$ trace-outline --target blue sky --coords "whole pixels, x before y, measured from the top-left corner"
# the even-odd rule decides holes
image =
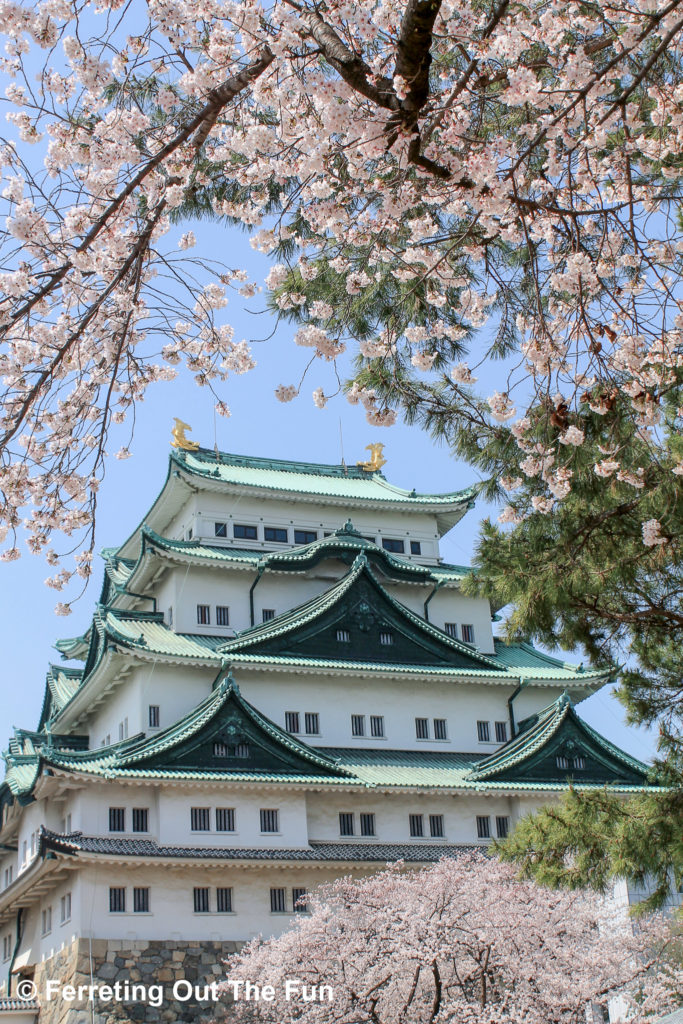
[[[317,385],[334,390],[332,368],[323,364],[312,367],[297,400],[284,406],[272,394],[278,384],[296,383],[311,354],[292,345],[293,327],[282,325],[266,340],[275,327],[261,296],[248,302],[235,294],[224,312],[226,321],[235,326],[235,340],[251,339],[258,368],[221,386],[220,395],[233,410],[230,419],[214,418],[212,396],[183,372],[175,382],[153,386],[137,409],[133,457],[124,461],[110,460],[98,503],[97,549],[119,545],[136,526],[158,492],[165,477],[173,417],[178,416],[193,426],[191,437],[205,446],[246,454],[324,462],[341,461],[340,422],[344,456],[348,464],[364,457],[365,446],[372,441],[385,442],[385,476],[397,486],[432,492],[456,490],[475,482],[473,469],[453,459],[448,450],[415,427],[372,428],[366,423],[364,411],[339,397],[321,411],[313,405],[311,394]],[[0,742],[4,750],[13,725],[35,729],[40,711],[48,662],[60,660],[52,645],[58,637],[78,635],[86,628],[101,586],[102,570],[97,561],[91,584],[69,618],[57,618],[53,611],[56,601],[69,599],[44,586],[44,579],[53,572],[42,559],[26,554],[17,562],[0,564],[0,642],[3,652],[4,683],[0,698]],[[639,758],[649,759],[654,749],[652,734],[625,726],[623,709],[607,688],[581,705],[580,712],[592,726]],[[244,234],[214,225],[192,225],[199,239],[198,254],[204,252],[233,266],[243,266],[262,281],[270,264],[253,253]],[[445,560],[469,564],[481,519],[496,512],[482,504],[471,511],[441,544]],[[128,427],[124,427],[108,447],[112,453],[127,440]],[[568,660],[582,661],[581,652],[560,655]],[[179,237],[184,228],[173,228],[169,239]]]

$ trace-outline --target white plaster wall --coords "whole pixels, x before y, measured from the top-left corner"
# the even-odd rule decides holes
[[[94,909],[88,891],[83,884],[83,872],[73,871],[50,892],[45,895],[40,903],[31,907],[26,917],[24,936],[20,951],[20,955],[30,949],[29,963],[36,963],[49,958],[72,943],[74,939],[84,934],[84,926],[92,928]],[[71,892],[71,917],[67,922],[61,923],[61,896]],[[42,910],[49,906],[52,910],[52,930],[48,935],[42,936]],[[98,872],[102,881],[106,878],[101,869]]]
[[[210,847],[275,848],[302,847],[308,844],[308,832],[305,794],[280,790],[266,790],[260,791],[226,787],[220,789],[180,791],[174,788],[162,791],[160,802],[159,840],[161,844]],[[236,833],[215,832],[215,810],[218,806],[235,808]],[[191,807],[207,807],[211,809],[211,832],[191,832]],[[261,808],[279,810],[279,833],[262,834],[260,830],[260,812]]]

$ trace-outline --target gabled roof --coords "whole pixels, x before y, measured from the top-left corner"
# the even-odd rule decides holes
[[[82,682],[83,674],[82,670],[63,666],[50,665],[46,678],[44,699],[38,726],[39,731],[66,705],[76,692]]]
[[[577,714],[568,695],[564,693],[554,702],[539,713],[520,723],[520,732],[504,746],[477,764],[469,776],[472,781],[495,781],[499,783],[508,780],[551,781],[573,777],[577,783],[623,783],[641,785],[647,782],[649,771],[647,766],[612,744],[584,722]]]

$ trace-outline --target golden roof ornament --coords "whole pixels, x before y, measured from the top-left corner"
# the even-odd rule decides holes
[[[384,447],[384,443],[376,443],[367,445],[365,449],[371,451],[371,458],[367,461],[358,461],[357,466],[370,473],[378,471],[385,465],[387,461],[382,455]]]
[[[172,430],[172,439],[171,446],[177,449],[194,452],[198,450],[200,446],[198,442],[192,441],[185,436],[185,431],[191,431],[192,427],[178,418],[174,418],[174,426]]]

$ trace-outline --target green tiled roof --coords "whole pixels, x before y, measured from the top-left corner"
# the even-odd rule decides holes
[[[81,684],[83,675],[82,670],[60,666],[51,665],[46,676],[45,695],[38,727],[39,731],[57,713],[64,707],[73,696]]]

